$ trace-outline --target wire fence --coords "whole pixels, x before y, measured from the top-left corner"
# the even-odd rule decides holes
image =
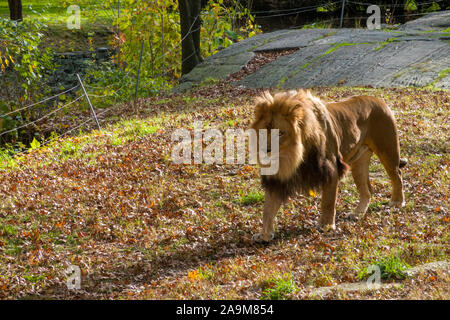
[[[39,124],[43,120],[47,119],[61,111],[80,101],[82,98],[86,98],[90,105],[89,96],[98,99],[118,95],[123,89],[129,89],[129,83],[124,83],[117,89],[111,92],[109,91],[103,95],[89,94],[86,92],[66,103],[62,105],[54,104],[50,111],[39,117],[10,129],[0,131],[0,138],[12,133],[31,126]],[[68,89],[34,103],[30,104],[8,112],[0,114],[0,119],[2,119],[38,106],[52,102],[63,95],[71,93],[75,93],[78,89],[83,87],[83,85],[80,78],[80,83]],[[90,121],[96,121],[99,127],[98,117],[106,115],[111,109],[106,109],[97,114],[91,106],[94,117],[90,117],[54,138],[41,142],[40,147],[47,145],[52,142],[66,136],[88,124]],[[190,35],[199,30],[199,28],[193,29],[194,26],[200,15],[199,13],[195,18],[187,33],[181,38],[180,43],[185,40]],[[126,77],[131,78],[135,78],[137,74],[140,70],[136,70],[132,67],[123,71]],[[164,52],[153,61],[156,62],[164,58],[164,55],[169,54],[175,50],[179,49],[179,46],[175,46],[168,51]],[[97,87],[94,85],[87,85],[84,87],[91,89],[105,89],[105,87]],[[24,154],[28,152],[28,150],[22,150],[15,153],[17,154]],[[191,55],[182,59],[181,63],[193,56]],[[166,73],[163,71],[162,76]],[[111,84],[113,87],[115,84]]]
[[[92,106],[87,92],[84,90],[81,78],[77,75],[79,80],[79,84],[71,88],[49,97],[43,99],[37,102],[0,115],[0,120],[12,115],[55,100],[65,94],[71,93],[71,92],[76,94],[76,89],[83,88],[83,93],[72,99],[68,102],[62,105],[55,103],[50,108],[51,110],[40,116],[23,124],[18,125],[11,129],[0,131],[0,138],[6,135],[37,124],[55,115],[59,112],[68,108],[78,102],[85,98],[91,107],[93,117],[89,117],[71,129],[64,132],[57,136],[58,139],[65,136],[74,131],[82,127],[88,123],[95,120],[99,129],[100,129],[100,125],[98,121],[98,117],[105,114],[112,109],[106,109],[97,114],[97,113]],[[56,139],[54,137],[53,139],[41,142],[39,146],[43,146]],[[15,153],[17,154],[23,154],[27,152],[27,150],[22,150]]]
[[[60,96],[73,91],[79,87],[79,85],[73,87],[72,88],[55,95],[47,98],[38,102],[32,104],[18,109],[12,111],[4,114],[0,114],[0,118],[3,118],[12,114],[20,112],[33,107],[37,105],[39,105],[55,99],[59,97]]]
[[[319,5],[307,8],[300,8],[292,9],[288,10],[291,12],[279,13],[277,13],[265,15],[255,14],[256,19],[257,18],[269,18],[287,16],[292,15],[296,15],[301,13],[310,12],[315,12],[320,8],[326,9],[327,8],[331,7],[336,4],[341,3],[339,2],[331,2],[333,3],[322,4],[324,5]]]
[[[4,131],[0,133],[0,137],[7,134],[29,126],[33,124],[35,124],[49,117],[59,111],[73,104],[78,101],[86,95],[83,94],[72,101],[62,106],[61,106],[54,110],[37,119],[9,130]]]
[[[0,131],[0,138],[8,134],[37,124],[74,104],[84,98],[89,99],[89,96],[98,99],[115,96],[118,98],[124,89],[130,89],[130,83],[125,83],[115,90],[105,90],[115,86],[117,84],[113,83],[108,86],[96,86],[93,84],[85,84],[85,87],[93,91],[102,89],[106,91],[105,95],[100,95],[92,93],[83,93],[69,102],[62,105],[55,104],[50,111],[36,119],[4,131]],[[250,12],[258,18],[270,18],[281,17],[316,11],[320,8],[326,9],[338,6],[344,2],[342,0],[329,3],[288,9],[281,9],[266,11],[256,11]],[[0,120],[14,114],[19,113],[40,105],[51,102],[66,94],[77,92],[78,89],[83,86],[80,78],[80,83],[68,89],[39,101],[2,114],[0,114]],[[152,63],[156,63],[165,58],[165,56],[179,50],[183,41],[192,34],[199,31],[200,27],[193,29],[199,18],[206,13],[202,12],[195,17],[186,34],[181,37],[180,45],[174,46],[168,50],[164,51],[153,59],[152,56]],[[81,128],[98,117],[106,115],[111,109],[105,109],[96,115],[96,110],[91,107],[94,117],[90,117],[54,138],[42,142],[41,146],[46,145],[57,139],[61,138]],[[139,78],[140,68],[129,66],[126,70],[122,70],[127,78]],[[355,20],[368,18],[365,16],[360,16],[358,17],[349,17],[333,18],[325,20],[321,20],[320,23],[330,23],[341,20]],[[396,18],[410,16],[424,15],[426,13],[410,13],[402,15],[391,15],[391,18]],[[443,2],[443,0],[436,0],[416,3],[417,7],[430,4]],[[369,6],[373,4],[372,3],[347,0],[347,3]],[[376,4],[386,8],[404,6],[404,4]],[[182,64],[198,52],[193,52],[189,56],[180,58]],[[297,25],[293,27],[294,29],[307,27],[312,25],[312,23],[306,23],[301,25]],[[163,70],[160,76],[166,76],[166,70]],[[108,10],[114,11],[111,6]],[[136,93],[138,84],[136,82]]]
[[[405,7],[405,4],[400,4],[396,3],[392,4],[380,4],[376,3],[360,2],[356,1],[346,0],[346,2],[354,4],[365,5],[363,6],[377,5],[381,7]],[[419,7],[420,6],[436,3],[440,3],[445,1],[443,0],[434,0],[436,1],[423,2],[419,3],[415,3],[415,5]]]

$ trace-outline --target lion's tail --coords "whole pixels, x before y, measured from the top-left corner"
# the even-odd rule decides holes
[[[406,158],[402,158],[400,159],[399,168],[403,168],[404,167],[408,164],[408,160]]]

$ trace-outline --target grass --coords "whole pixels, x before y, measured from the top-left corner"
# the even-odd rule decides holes
[[[70,15],[67,12],[67,8],[71,5],[77,5],[77,1],[73,1],[69,3],[67,1],[63,0],[42,1],[36,0],[22,0],[23,15],[24,19],[30,18],[35,19],[43,20],[50,24],[66,24],[67,19]],[[9,7],[7,1],[3,1],[0,4],[0,16],[9,17]],[[97,13],[99,17],[105,18],[109,16],[105,11],[101,11]],[[93,4],[97,4],[102,2],[95,0],[90,2]],[[87,20],[83,18],[83,13],[82,16],[82,22],[86,22]],[[85,8],[81,7],[81,11],[86,10]]]
[[[297,289],[295,283],[291,274],[281,276],[268,280],[267,287],[262,293],[260,299],[265,300],[279,300],[286,299],[289,295],[294,293]]]
[[[24,19],[36,19],[44,23],[49,27],[44,32],[45,36],[42,43],[42,47],[51,47],[58,51],[63,52],[85,50],[90,50],[96,47],[107,46],[112,32],[107,29],[111,24],[114,13],[105,5],[104,10],[97,10],[92,7],[81,7],[81,29],[77,30],[69,30],[67,27],[67,21],[70,16],[67,10],[70,5],[76,5],[77,1],[69,2],[62,0],[56,0],[49,2],[33,0],[23,0],[23,15]],[[0,16],[9,17],[9,9],[7,1],[0,2]],[[97,0],[89,2],[91,5],[100,4],[103,2]],[[91,20],[92,13],[87,10],[95,10],[95,20]]]
[[[264,194],[264,193],[253,191],[248,194],[241,196],[240,201],[243,205],[250,205],[255,204],[260,202],[264,202],[265,195]]]
[[[380,275],[381,279],[388,280],[401,280],[406,279],[407,275],[406,270],[411,267],[396,255],[393,256],[391,256],[378,260],[372,261],[368,266],[375,266],[379,268]],[[365,280],[372,274],[368,272],[368,267],[366,267],[358,273],[358,279]]]
[[[253,234],[260,231],[264,197],[257,167],[248,165],[178,165],[171,161],[171,135],[176,128],[192,128],[193,122],[201,120],[210,127],[225,130],[231,126],[247,129],[253,117],[252,105],[256,91],[214,84],[189,93],[144,99],[138,114],[132,107],[121,112],[122,120],[102,126],[103,130],[61,139],[20,156],[9,155],[8,161],[0,160],[0,298],[17,299],[35,297],[57,299],[255,299],[312,299],[311,289],[348,282],[357,282],[368,276],[367,267],[374,263],[380,267],[383,281],[401,281],[402,289],[385,289],[369,293],[332,293],[323,298],[348,299],[446,299],[450,297],[448,277],[443,274],[424,274],[403,280],[403,269],[434,261],[449,260],[449,213],[448,136],[449,97],[447,92],[427,89],[315,88],[313,92],[325,100],[336,100],[359,94],[382,96],[396,114],[402,155],[410,161],[402,171],[405,188],[406,206],[400,209],[387,206],[390,195],[390,183],[378,159],[374,157],[370,169],[370,179],[373,191],[370,209],[365,218],[355,222],[344,217],[356,207],[358,196],[351,174],[341,181],[337,202],[336,232],[323,234],[317,230],[321,196],[303,195],[291,198],[280,210],[275,223],[276,240],[267,245],[256,244],[251,239]],[[67,276],[64,272],[71,263],[82,268],[82,291],[68,291],[65,285]]]

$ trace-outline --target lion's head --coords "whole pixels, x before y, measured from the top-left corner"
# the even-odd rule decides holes
[[[303,161],[309,145],[313,144],[321,149],[325,147],[325,138],[323,130],[320,123],[321,111],[325,108],[318,98],[315,97],[308,91],[301,90],[278,93],[273,96],[267,91],[257,98],[255,104],[255,119],[251,126],[254,130],[268,129],[268,150],[270,150],[270,129],[279,129],[279,169],[277,174],[272,177],[280,181],[285,181],[291,178],[295,174],[297,169]]]

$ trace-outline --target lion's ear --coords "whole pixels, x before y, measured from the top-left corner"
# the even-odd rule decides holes
[[[269,91],[264,91],[263,94],[255,99],[255,109],[254,107],[255,117],[258,119],[261,115],[265,113],[269,107],[269,105],[273,103],[274,98],[273,97],[270,93]]]
[[[263,103],[263,102],[271,104],[273,103],[274,99],[271,93],[267,90],[265,90],[262,94],[255,99],[255,105],[257,105]]]

